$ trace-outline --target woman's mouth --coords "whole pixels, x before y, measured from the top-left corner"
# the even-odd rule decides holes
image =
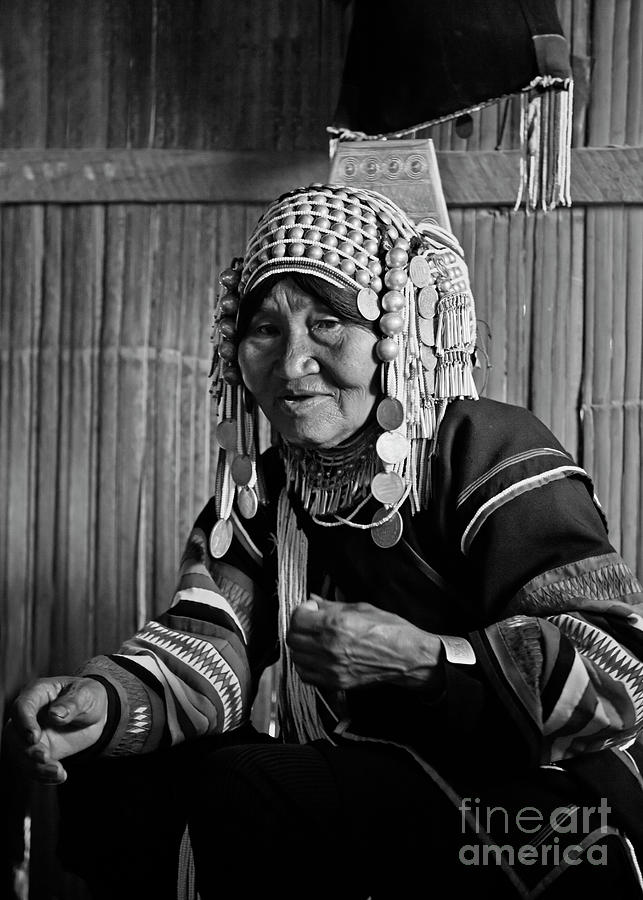
[[[307,413],[320,403],[328,400],[330,395],[326,393],[311,392],[285,392],[279,395],[277,402],[282,409],[290,413]]]

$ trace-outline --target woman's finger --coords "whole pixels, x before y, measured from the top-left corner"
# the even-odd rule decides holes
[[[40,740],[41,732],[37,714],[55,698],[60,688],[60,683],[56,684],[52,681],[39,681],[27,686],[18,696],[14,703],[12,710],[12,719],[17,734],[28,744],[35,744]]]
[[[331,606],[336,606],[338,605],[337,601],[333,601],[326,599],[315,593],[311,593],[310,598],[308,602],[312,602],[316,603],[318,609],[322,610]]]
[[[305,632],[301,632],[291,629],[288,633],[286,640],[287,645],[293,650],[297,650],[305,652],[312,652],[319,647],[319,643],[315,636],[311,633]]]
[[[294,610],[290,622],[290,630],[301,632],[305,632],[313,634],[318,632],[323,627],[324,619],[324,613],[311,604],[304,603]]]
[[[32,777],[44,784],[56,785],[64,783],[67,777],[67,773],[61,764],[55,761],[50,762],[34,766],[32,770]]]
[[[103,685],[91,678],[74,678],[68,682],[55,698],[45,712],[47,725],[56,731],[61,733],[66,730],[81,730],[86,726],[93,726],[105,719],[107,712],[107,694]]]
[[[48,711],[48,715],[53,724],[65,725],[85,716],[91,711],[94,705],[94,696],[84,681],[77,680],[67,685],[51,705]]]
[[[33,766],[50,763],[51,759],[49,748],[41,741],[39,744],[29,748],[24,751],[24,756]]]

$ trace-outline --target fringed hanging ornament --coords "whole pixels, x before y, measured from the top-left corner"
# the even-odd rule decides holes
[[[520,95],[520,176],[516,208],[523,203],[528,211],[571,205],[570,176],[573,83],[568,44],[563,35],[554,0],[401,0],[393,6],[371,0],[354,0],[353,17],[338,106],[330,129],[333,141],[371,141],[415,136],[419,130],[454,118],[459,136],[468,138],[472,125],[470,113],[515,95]],[[373,59],[382,60],[383,77],[373,80]]]

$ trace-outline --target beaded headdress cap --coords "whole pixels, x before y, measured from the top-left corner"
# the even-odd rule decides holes
[[[256,442],[258,412],[247,408],[236,358],[236,329],[240,304],[265,278],[299,272],[354,291],[354,314],[375,325],[381,335],[375,350],[381,362],[382,395],[376,409],[377,426],[369,434],[369,447],[350,448],[350,441],[341,467],[345,483],[339,483],[330,458],[282,445],[288,479],[311,515],[335,514],[368,494],[368,487],[387,510],[408,495],[414,512],[423,507],[430,488],[427,443],[433,440],[446,403],[453,398],[477,396],[472,374],[472,355],[475,343],[475,313],[468,275],[460,247],[452,233],[429,221],[415,225],[402,210],[382,194],[362,189],[319,184],[289,192],[270,205],[258,222],[248,242],[246,254],[221,275],[222,291],[215,311],[213,385],[219,416],[217,435],[221,448],[217,481],[220,523],[215,549],[225,552],[231,533],[229,521],[236,489],[242,514],[252,516],[263,494]],[[386,512],[382,512],[382,528],[372,533],[385,541]]]

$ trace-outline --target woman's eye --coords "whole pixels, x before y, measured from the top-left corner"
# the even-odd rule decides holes
[[[323,331],[330,332],[341,327],[340,321],[333,319],[321,319],[315,323],[314,327],[318,330]]]
[[[251,332],[259,336],[268,337],[274,336],[279,333],[277,328],[274,324],[267,322],[262,322],[252,325]]]

